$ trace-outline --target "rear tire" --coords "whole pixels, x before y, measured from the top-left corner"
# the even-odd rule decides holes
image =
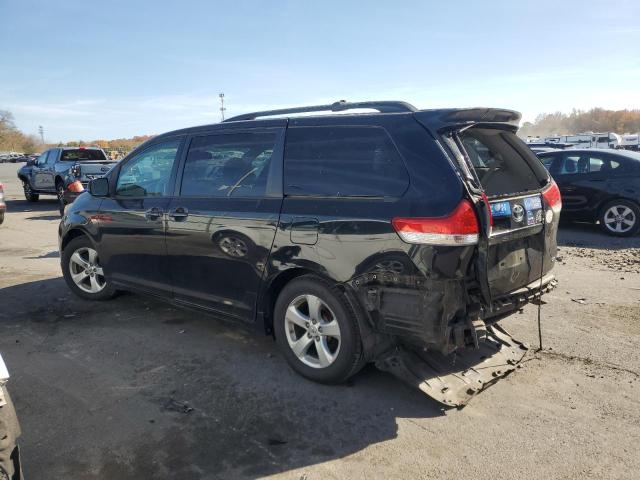
[[[107,300],[113,298],[117,292],[111,283],[104,275],[98,253],[93,244],[88,237],[83,235],[70,241],[64,249],[61,256],[61,266],[64,278],[71,291],[81,298],[89,300]]]
[[[64,186],[63,181],[60,180],[56,181],[56,192],[58,200],[59,206],[60,215],[62,216],[64,213],[65,204],[64,201]]]
[[[285,286],[277,300],[274,311],[274,328],[276,341],[286,360],[295,371],[304,377],[320,383],[334,384],[343,382],[360,370],[365,363],[363,355],[360,331],[355,314],[344,293],[321,279],[312,275],[305,275],[295,279]]]
[[[621,199],[612,201],[606,204],[602,209],[599,218],[601,228],[606,233],[613,236],[624,237],[628,237],[637,233],[640,228],[640,207],[633,202]]]
[[[27,181],[23,181],[23,188],[25,197],[28,202],[37,202],[39,199],[39,194],[33,192],[33,191],[28,180]]]

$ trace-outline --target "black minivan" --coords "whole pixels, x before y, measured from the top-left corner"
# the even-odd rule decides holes
[[[303,376],[323,383],[341,382],[388,351],[400,349],[429,350],[446,354],[477,346],[480,333],[555,284],[551,271],[556,253],[556,235],[561,205],[559,190],[539,160],[515,134],[521,116],[515,111],[487,108],[420,110],[404,102],[341,103],[246,114],[217,124],[184,129],[157,136],[134,150],[103,178],[92,180],[88,191],[68,207],[59,229],[62,273],[71,290],[85,299],[106,300],[121,290],[137,291],[254,325],[262,332],[273,335],[289,364]],[[369,113],[345,113],[353,109],[374,110]]]

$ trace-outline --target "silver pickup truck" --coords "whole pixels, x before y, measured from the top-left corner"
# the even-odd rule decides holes
[[[34,203],[38,200],[40,194],[56,194],[61,204],[64,202],[65,188],[69,181],[79,180],[85,187],[91,179],[103,176],[117,162],[108,158],[103,150],[99,148],[71,147],[56,147],[43,152],[38,159],[27,164],[18,170],[18,178],[22,181],[26,200]]]

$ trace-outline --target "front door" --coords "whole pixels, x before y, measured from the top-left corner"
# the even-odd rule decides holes
[[[257,296],[277,227],[282,199],[281,186],[283,129],[278,128],[221,133],[193,137],[182,169],[179,195],[172,200],[168,210],[167,248],[175,300],[204,307],[247,321],[253,321]]]
[[[32,188],[39,191],[46,190],[47,185],[46,178],[46,172],[48,160],[48,157],[54,155],[52,151],[47,151],[42,153],[35,162],[31,169],[31,177],[30,179]]]
[[[104,199],[100,208],[101,249],[99,253],[106,274],[112,281],[153,293],[170,292],[169,272],[166,255],[165,228],[165,215],[173,192],[178,155],[184,138],[173,138],[150,146],[126,161],[121,165],[117,174],[112,176],[116,183],[110,197]]]

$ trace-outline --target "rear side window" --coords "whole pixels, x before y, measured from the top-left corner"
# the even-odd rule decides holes
[[[269,172],[269,168],[277,134],[273,133],[252,133],[222,134],[198,137],[194,138],[190,146],[184,169],[181,188],[181,196],[214,197],[253,197],[265,195]]]
[[[287,130],[284,174],[285,194],[331,197],[393,197],[402,195],[408,186],[409,178],[402,159],[386,130],[380,127],[358,126],[323,126],[319,127],[291,127]]]
[[[61,161],[66,161],[101,160],[106,160],[103,150],[87,149],[74,149],[72,150],[63,150],[61,156]]]

